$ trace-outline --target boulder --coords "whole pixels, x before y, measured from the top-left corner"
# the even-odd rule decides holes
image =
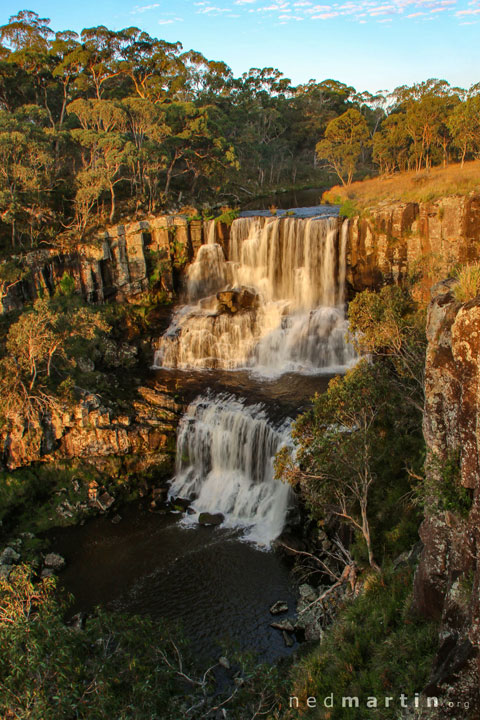
[[[0,556],[0,565],[11,565],[17,562],[20,558],[20,554],[11,547],[6,547],[3,551]]]
[[[221,291],[217,293],[218,306],[217,311],[220,312],[234,314],[240,311],[251,310],[257,308],[259,303],[259,298],[258,294],[246,288],[234,288],[236,289]]]
[[[56,553],[49,553],[45,556],[44,563],[45,567],[53,570],[54,571],[58,571],[64,568],[66,562],[64,558],[60,555]]]
[[[289,619],[285,619],[280,621],[271,623],[270,626],[275,629],[292,633],[294,632],[294,627],[292,623]]]
[[[95,371],[95,365],[92,359],[87,357],[79,357],[77,360],[77,365],[81,372],[87,373]]]
[[[178,498],[172,498],[170,502],[174,510],[182,512],[186,512],[192,502],[187,498],[176,497]]]
[[[108,492],[104,492],[97,498],[96,503],[99,506],[101,510],[105,511],[109,509],[113,504],[115,502],[115,498],[111,496]]]
[[[224,516],[220,513],[215,513],[213,514],[211,513],[204,512],[199,514],[198,523],[201,525],[221,525],[224,520]]]
[[[280,600],[276,602],[270,607],[270,613],[273,615],[281,614],[288,611],[288,603],[285,601]]]

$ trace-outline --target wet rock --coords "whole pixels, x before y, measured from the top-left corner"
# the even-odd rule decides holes
[[[0,565],[12,565],[20,560],[20,554],[10,546],[4,549],[0,556]]]
[[[288,603],[285,601],[280,600],[276,602],[270,607],[270,613],[273,615],[281,614],[285,612],[288,612]]]
[[[282,634],[286,647],[292,647],[294,644],[294,640],[289,633],[284,630]]]
[[[243,310],[249,310],[257,308],[259,303],[259,295],[246,288],[238,288],[240,289],[235,289],[218,292],[217,295],[218,304],[217,311],[234,314]]]
[[[108,510],[112,506],[115,501],[115,498],[111,496],[108,492],[104,492],[97,498],[96,503],[99,508],[104,511]]]
[[[56,553],[49,553],[45,556],[44,563],[45,567],[50,568],[54,571],[59,571],[65,567],[66,563],[65,559],[60,555]]]
[[[0,565],[0,578],[3,578],[7,580],[13,567],[12,565],[2,565],[4,564]]]
[[[117,515],[114,516],[111,521],[112,523],[113,524],[117,524],[121,522],[122,518],[121,516],[117,514]]]
[[[190,506],[191,502],[189,499],[185,498],[178,497],[176,498],[172,498],[171,500],[171,504],[173,509],[178,511],[185,512],[188,508]]]
[[[271,623],[270,626],[275,629],[292,633],[294,632],[294,627],[290,619],[285,619],[280,621]]]
[[[217,525],[215,526],[221,525],[224,520],[223,514],[219,513],[211,514],[213,513],[208,513],[204,512],[199,514],[198,523],[201,525]]]

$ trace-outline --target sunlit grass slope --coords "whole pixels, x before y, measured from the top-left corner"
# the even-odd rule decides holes
[[[448,195],[466,195],[475,190],[480,190],[480,159],[466,163],[462,169],[461,164],[452,164],[445,168],[441,167],[435,167],[428,172],[424,171],[418,172],[413,171],[398,173],[388,177],[384,176],[353,183],[347,187],[338,185],[325,192],[323,197],[324,201],[337,204],[349,203],[359,210],[384,202],[429,202]]]

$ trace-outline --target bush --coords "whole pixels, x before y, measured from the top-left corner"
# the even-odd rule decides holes
[[[215,223],[223,223],[230,226],[233,222],[239,215],[239,209],[224,208],[222,214],[215,218]]]
[[[350,601],[339,614],[334,625],[328,630],[320,645],[295,667],[292,676],[293,685],[289,695],[298,697],[300,707],[306,707],[306,697],[317,697],[318,709],[315,717],[333,720],[364,720],[395,718],[399,716],[399,694],[404,693],[411,701],[415,692],[420,692],[426,684],[436,646],[435,626],[422,620],[414,614],[411,608],[412,569],[406,568],[395,573],[391,570],[382,575],[371,575],[366,579],[362,593],[354,601]],[[345,697],[359,697],[359,709],[341,708],[341,699]],[[323,699],[333,693],[335,706],[330,710],[323,707]],[[378,701],[378,709],[366,708],[367,697],[375,697]],[[384,706],[384,696],[394,696],[394,701],[389,709]],[[297,712],[288,717],[299,717]]]
[[[454,287],[453,292],[456,300],[463,303],[473,299],[480,295],[480,263],[476,262],[462,267],[456,272],[457,283]]]
[[[149,720],[153,717],[176,720],[182,715],[179,705],[171,699],[178,687],[175,670],[163,660],[171,653],[171,636],[164,625],[142,618],[110,614],[100,611],[88,618],[83,631],[66,626],[62,620],[63,609],[54,596],[55,583],[52,577],[35,583],[29,568],[24,565],[14,568],[8,580],[0,577],[0,593],[2,600],[0,611],[0,717],[7,719],[52,720],[105,718]]]

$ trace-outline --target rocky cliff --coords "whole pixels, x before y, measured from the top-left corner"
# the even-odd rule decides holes
[[[75,406],[67,410],[52,411],[49,417],[44,417],[41,422],[28,424],[20,417],[10,430],[1,433],[0,438],[3,450],[1,466],[5,469],[12,470],[34,462],[49,462],[77,458],[87,458],[99,464],[104,457],[115,456],[128,459],[131,467],[134,463],[138,473],[151,466],[170,463],[175,449],[175,432],[183,407],[174,400],[170,391],[158,382],[152,381],[148,386],[139,386],[129,414],[123,414],[105,406],[97,395],[85,392],[81,401]]]
[[[385,283],[397,282],[409,274],[423,273],[423,289],[425,293],[441,278],[446,276],[454,263],[464,263],[480,257],[480,194],[472,194],[464,197],[450,196],[432,202],[385,204],[366,211],[359,217],[350,220],[347,249],[347,280],[353,293]]]
[[[422,614],[440,621],[440,644],[436,664],[428,691],[431,695],[441,695],[454,705],[444,706],[437,716],[459,717],[470,716],[455,705],[460,700],[474,708],[479,706],[480,578],[479,558],[480,536],[480,333],[480,298],[463,304],[456,302],[451,291],[454,280],[436,284],[433,289],[427,324],[428,344],[426,363],[424,432],[427,448],[426,479],[426,514],[420,532],[424,547],[415,580],[415,604]]]
[[[20,307],[26,302],[33,300],[42,292],[52,293],[60,282],[65,273],[74,279],[76,290],[89,302],[102,302],[107,299],[123,301],[141,293],[148,288],[150,275],[154,264],[161,267],[161,287],[170,296],[175,288],[175,269],[191,260],[197,247],[205,241],[202,221],[190,220],[184,215],[170,215],[111,227],[88,242],[81,241],[71,249],[60,250],[56,248],[37,250],[27,254],[23,260],[23,267],[27,271],[23,280],[11,287],[3,301],[3,309],[8,310]]]

